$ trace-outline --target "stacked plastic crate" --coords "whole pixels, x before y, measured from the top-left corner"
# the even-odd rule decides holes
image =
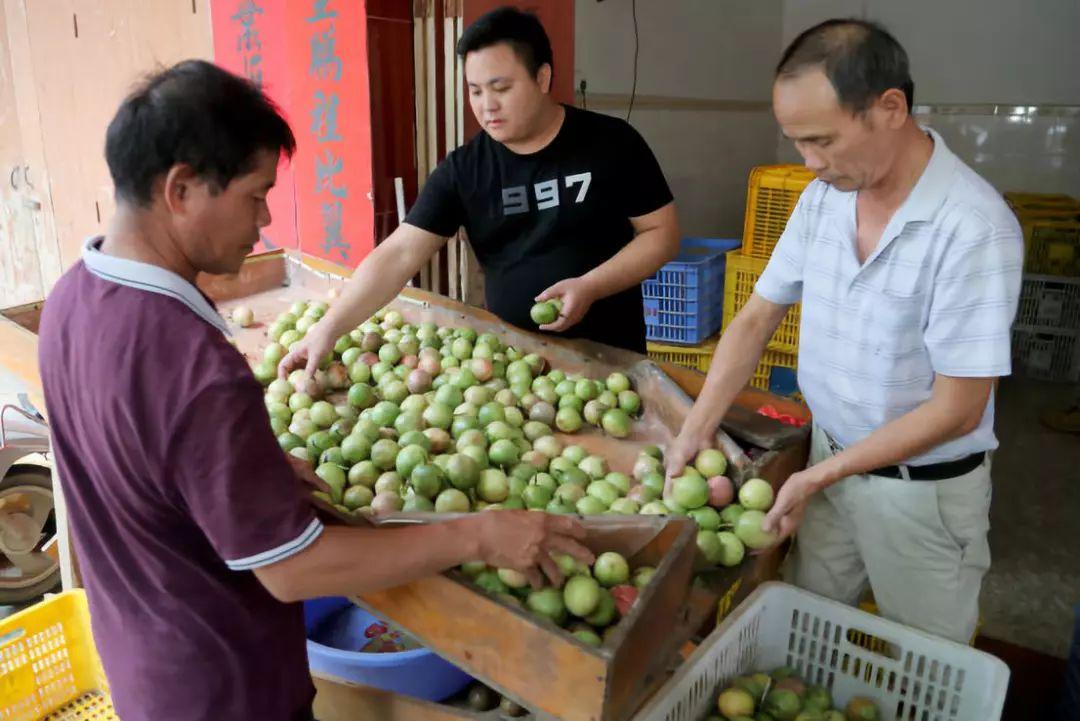
[[[739,310],[746,304],[775,247],[802,192],[815,176],[802,165],[775,165],[754,167],[749,178],[743,240],[740,251],[729,255],[726,268],[722,327],[726,329]],[[800,308],[797,304],[787,314],[771,340],[751,381],[751,385],[782,395],[797,394],[796,368],[799,338]]]
[[[642,289],[649,356],[656,360],[674,363],[706,372],[716,343],[715,333],[721,327],[726,261],[732,251],[738,249],[741,243],[737,240],[698,238],[686,238],[682,241],[678,257],[664,266],[651,278],[642,283]]]
[[[1013,329],[1012,348],[1017,372],[1035,379],[1068,382],[1080,382],[1080,201],[1067,196],[1024,193],[1006,193],[1005,198],[1019,219],[1024,233],[1025,250],[1024,275],[1018,310]]]

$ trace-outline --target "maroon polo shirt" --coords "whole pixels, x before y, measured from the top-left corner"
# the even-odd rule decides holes
[[[82,260],[65,273],[46,300],[40,330],[40,366],[58,472],[69,514],[73,542],[89,601],[94,637],[108,678],[115,707],[123,721],[292,721],[309,717],[314,690],[308,672],[301,604],[281,604],[266,591],[251,570],[304,550],[322,531],[304,491],[272,434],[260,387],[240,353],[227,342],[224,323],[206,297],[181,278],[161,268],[107,256],[96,250],[97,238],[88,242]]]

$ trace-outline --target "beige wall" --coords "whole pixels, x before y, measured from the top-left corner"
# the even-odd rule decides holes
[[[657,155],[675,195],[684,234],[717,237],[741,237],[747,177],[752,166],[776,161],[776,127],[768,107],[772,67],[779,55],[782,6],[780,0],[734,3],[711,0],[670,0],[664,3],[638,0],[637,9],[640,44],[636,103],[630,119]],[[576,0],[575,88],[586,79],[588,107],[622,117],[626,116],[626,96],[630,93],[633,74],[634,37],[630,1]]]
[[[0,306],[33,300],[25,295],[47,293],[60,271],[78,259],[82,238],[103,230],[113,210],[111,184],[103,155],[105,129],[120,101],[141,75],[188,57],[213,58],[209,0],[3,0],[6,33],[0,36],[0,73],[11,73],[14,103],[0,111],[0,178],[6,183],[4,202],[8,221],[0,224],[0,280],[12,279],[19,294],[0,295]],[[26,183],[16,192],[7,179],[15,167],[24,167],[33,189]]]
[[[1001,191],[1064,192],[1080,197],[1080,42],[1080,3],[1075,0],[1040,0],[1036,3],[1021,3],[1008,0],[906,0],[785,0],[783,10],[783,40],[786,45],[801,31],[829,17],[865,17],[882,22],[906,48],[910,58],[915,88],[916,109],[920,122],[938,131],[955,152]],[[786,162],[799,158],[789,144],[780,139],[778,156]]]

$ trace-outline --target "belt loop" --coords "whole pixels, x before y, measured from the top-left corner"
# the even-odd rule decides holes
[[[898,465],[899,472],[903,480],[908,481],[912,481],[909,469],[907,465]]]

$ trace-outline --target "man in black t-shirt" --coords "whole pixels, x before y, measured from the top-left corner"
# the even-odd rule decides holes
[[[456,49],[464,61],[470,104],[483,132],[453,152],[433,171],[406,220],[363,261],[333,307],[280,364],[283,373],[302,366],[312,372],[338,339],[392,299],[461,226],[485,270],[487,308],[509,323],[526,328],[534,327],[528,313],[535,301],[562,298],[561,316],[540,329],[645,352],[645,333],[640,283],[678,253],[679,235],[673,198],[657,162],[641,136],[623,120],[561,105],[551,98],[552,56],[549,40],[535,15],[504,7],[480,18],[465,31]]]

